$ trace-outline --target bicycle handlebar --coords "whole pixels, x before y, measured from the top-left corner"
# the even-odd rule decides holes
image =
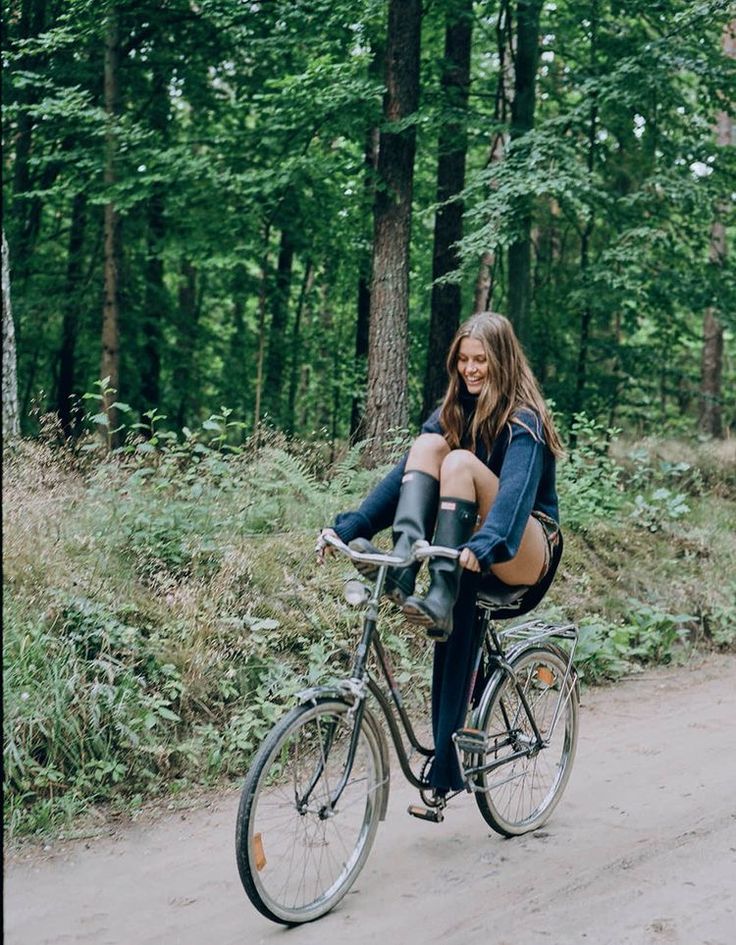
[[[458,559],[461,553],[458,549],[432,545],[424,539],[415,542],[408,557],[402,558],[390,554],[358,552],[352,549],[337,537],[327,534],[320,536],[319,541],[332,546],[352,560],[379,566],[386,565],[393,567],[406,567],[417,561],[421,561],[433,557],[442,557],[450,559]]]

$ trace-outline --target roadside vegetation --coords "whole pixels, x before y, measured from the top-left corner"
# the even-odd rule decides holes
[[[60,447],[52,438],[16,441],[4,455],[4,817],[9,836],[59,830],[93,804],[131,811],[153,797],[242,776],[259,741],[297,690],[343,670],[344,656],[355,637],[359,616],[341,600],[340,586],[349,569],[336,559],[319,570],[311,556],[317,530],[339,510],[354,506],[384,470],[362,468],[360,445],[336,455],[324,443],[298,441],[267,433],[244,439],[241,427],[225,410],[196,429],[175,433],[158,430],[163,418],[150,413],[146,431],[131,429],[126,448],[110,453],[94,439]],[[732,647],[736,639],[736,442],[624,440],[585,417],[579,417],[567,437],[575,446],[561,465],[559,486],[567,547],[560,574],[538,614],[576,619],[582,629],[578,660],[585,685],[613,680],[653,663],[691,660],[707,649]],[[419,703],[426,697],[432,652],[396,611],[387,610],[388,640],[398,679]]]

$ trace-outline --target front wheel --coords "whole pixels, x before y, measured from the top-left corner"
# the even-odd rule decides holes
[[[311,921],[329,912],[348,891],[367,859],[381,817],[388,776],[383,764],[378,726],[366,710],[363,716],[354,759],[345,786],[336,804],[331,802],[344,774],[354,723],[352,705],[337,699],[326,699],[295,708],[275,727],[256,755],[243,786],[236,828],[236,852],[240,876],[247,895],[263,915],[277,922],[293,924]]]
[[[567,656],[555,648],[540,646],[525,649],[511,661],[514,678],[499,670],[492,679],[482,701],[479,725],[485,736],[486,752],[476,763],[485,764],[509,760],[476,777],[476,801],[483,817],[494,830],[506,836],[519,835],[536,829],[545,823],[560,799],[570,774],[576,748],[578,728],[578,692],[572,673],[566,673]],[[522,691],[545,744],[539,747],[520,695]]]

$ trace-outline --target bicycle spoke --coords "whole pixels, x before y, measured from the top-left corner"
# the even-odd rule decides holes
[[[566,675],[565,662],[552,650],[542,646],[522,651],[513,663],[516,678],[500,677],[492,683],[496,688],[488,703],[483,727],[495,749],[486,760],[501,762],[507,755],[510,761],[478,777],[482,792],[475,795],[481,812],[494,829],[509,835],[535,829],[549,816],[565,786],[575,748],[577,729],[577,699],[562,690],[562,682]],[[550,740],[549,729],[558,710],[558,723]],[[534,731],[535,724],[541,738],[541,745]]]
[[[251,863],[250,843],[245,843],[245,855],[238,860],[245,888],[255,903],[267,916],[285,921],[306,921],[329,910],[346,892],[361,867],[374,836],[381,804],[380,795],[386,782],[377,740],[369,723],[363,722],[349,775],[340,789],[350,752],[354,718],[347,703],[333,702],[323,705],[305,706],[282,724],[283,732],[274,735],[270,752],[264,751],[253,776],[254,784],[244,786],[248,837],[258,835],[266,864]]]

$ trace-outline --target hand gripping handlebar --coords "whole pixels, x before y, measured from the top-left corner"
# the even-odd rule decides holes
[[[390,567],[406,567],[417,561],[421,561],[433,557],[442,557],[450,559],[457,559],[460,555],[460,550],[448,547],[432,545],[424,539],[415,542],[408,556],[404,558],[388,554],[359,552],[353,550],[340,539],[330,535],[321,535],[318,540],[317,545],[318,552],[326,543],[332,546],[352,560],[381,566],[386,565]]]

